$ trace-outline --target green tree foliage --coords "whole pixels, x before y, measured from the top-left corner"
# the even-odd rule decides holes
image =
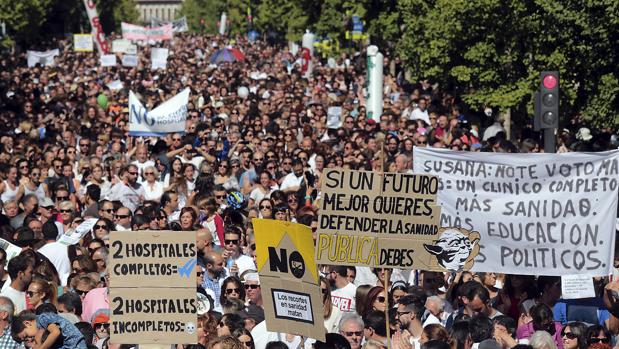
[[[561,116],[565,122],[582,110],[585,116],[599,125],[617,125],[617,105],[616,50],[619,4],[610,0],[565,1],[541,0],[516,0],[512,1],[488,0],[401,0],[399,5],[405,30],[398,46],[399,53],[410,69],[414,79],[429,78],[451,88],[458,88],[468,105],[478,108],[489,105],[505,109],[510,108],[522,117],[532,112],[533,94],[539,85],[539,72],[545,70],[560,70],[561,88]]]
[[[120,32],[122,22],[133,23],[138,23],[139,17],[139,13],[136,7],[136,4],[134,0],[108,0],[104,1],[97,1],[97,8],[104,32],[109,33],[113,31]]]
[[[185,0],[182,5],[181,10],[181,16],[187,16],[188,24],[191,30],[195,32],[216,33],[218,30],[217,22],[219,21],[221,13],[225,8],[225,2],[218,0],[213,1],[211,0]],[[202,25],[202,20],[204,21],[204,25]]]
[[[258,30],[262,32],[272,31],[282,34],[288,40],[300,40],[304,32],[308,27],[309,12],[307,10],[308,4],[301,0],[261,0],[257,7],[252,7],[256,14],[254,22]],[[312,2],[309,0],[306,2]]]
[[[53,0],[22,0],[18,1],[10,0],[0,0],[0,21],[6,22],[7,34],[14,40],[24,42],[31,44],[36,42],[41,29],[45,24],[47,20],[47,13]],[[6,42],[11,43],[8,39]]]

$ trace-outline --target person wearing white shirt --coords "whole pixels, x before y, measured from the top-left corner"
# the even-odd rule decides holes
[[[292,172],[285,176],[280,186],[280,190],[286,193],[292,192],[296,192],[299,188],[304,178],[303,173],[303,163],[299,159],[295,159],[292,164],[293,168],[293,172]]]
[[[418,120],[418,119],[422,120],[427,124],[425,125],[430,125],[430,122],[429,115],[426,108],[427,108],[427,101],[423,98],[422,97],[419,101],[417,108],[415,108],[411,114],[410,119],[413,120]]]
[[[334,276],[335,285],[336,289],[331,293],[332,297],[332,304],[344,312],[355,312],[356,308],[355,299],[357,287],[348,280],[347,275],[347,266],[333,266],[331,270],[332,276]]]
[[[159,201],[163,193],[163,183],[157,180],[159,178],[159,174],[154,166],[148,166],[143,171],[144,180],[142,184],[145,193],[144,196],[145,201]]]

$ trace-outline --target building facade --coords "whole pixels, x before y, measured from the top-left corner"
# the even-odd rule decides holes
[[[178,18],[183,0],[136,0],[136,6],[140,16],[140,21],[146,24],[150,24],[151,19],[157,19],[163,21],[171,21]]]

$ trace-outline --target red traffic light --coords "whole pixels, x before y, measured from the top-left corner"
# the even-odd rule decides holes
[[[546,75],[543,79],[542,83],[545,89],[552,89],[556,87],[558,81],[556,77],[553,75]]]

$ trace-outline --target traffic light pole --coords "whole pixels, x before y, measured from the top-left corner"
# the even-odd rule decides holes
[[[544,152],[547,153],[556,153],[556,143],[555,130],[557,129],[551,128],[546,128],[548,129],[544,129]]]

